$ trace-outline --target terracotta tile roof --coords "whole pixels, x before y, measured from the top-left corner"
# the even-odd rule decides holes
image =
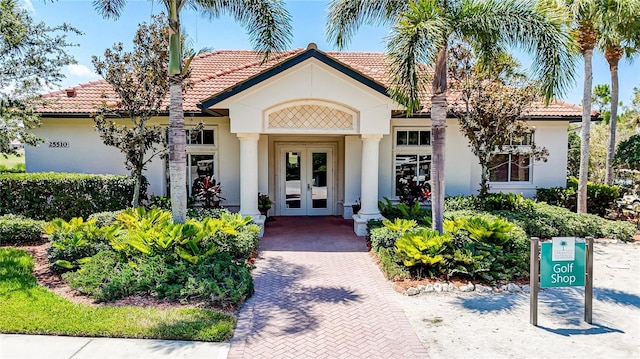
[[[262,57],[258,52],[251,50],[220,50],[198,56],[194,58],[191,64],[192,70],[190,79],[191,85],[185,93],[183,106],[186,112],[201,112],[197,105],[207,98],[226,90],[271,68],[276,65],[304,52],[303,47],[289,51],[275,54],[265,63],[261,65]],[[73,87],[44,94],[45,105],[38,109],[44,114],[81,114],[94,112],[104,100],[110,104],[115,103],[117,99],[110,85],[101,79]],[[388,86],[389,82],[387,75],[384,53],[374,52],[326,52],[325,54],[335,59],[363,75],[384,86]],[[561,101],[556,101],[548,107],[540,105],[533,110],[530,115],[534,116],[569,117],[579,117],[581,113],[581,107]],[[168,96],[165,105],[168,109]],[[428,106],[427,100],[424,107]]]

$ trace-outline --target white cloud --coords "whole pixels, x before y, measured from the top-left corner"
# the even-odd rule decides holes
[[[34,7],[31,1],[32,0],[23,0],[23,8],[27,10],[29,12],[33,14],[37,13],[36,12]]]
[[[92,79],[99,78],[99,75],[95,73],[90,69],[86,66],[81,64],[70,64],[72,65],[67,65],[67,71],[70,75],[79,77]]]

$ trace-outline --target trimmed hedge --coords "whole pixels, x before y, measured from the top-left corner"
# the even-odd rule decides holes
[[[26,174],[0,174],[0,214],[17,214],[36,219],[49,220],[56,218],[61,218],[68,220],[74,217],[87,217],[95,212],[119,210],[129,206],[133,195],[135,181],[132,177],[117,175],[99,175],[68,173],[30,173]]]
[[[43,227],[46,223],[41,221],[30,219],[22,216],[9,214],[9,215],[0,216],[0,245],[20,245],[42,241]]]
[[[563,207],[575,212],[577,209],[577,194],[578,180],[574,177],[567,178],[567,188],[560,187],[542,188],[537,188],[536,199],[540,202],[545,202],[551,205]],[[607,210],[611,208],[613,203],[620,197],[620,188],[617,186],[610,186],[605,184],[593,183],[588,183],[587,188],[587,208],[588,212],[602,217],[606,214]]]

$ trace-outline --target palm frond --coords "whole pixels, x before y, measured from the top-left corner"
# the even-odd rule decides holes
[[[634,0],[616,0],[612,1],[604,1],[600,3],[599,10],[602,15],[602,21],[596,24],[598,35],[598,47],[604,52],[609,49],[619,46],[624,50],[624,54],[630,59],[640,51],[640,1]]]
[[[457,31],[461,37],[470,39],[478,49],[503,48],[507,46],[521,49],[534,56],[532,74],[541,84],[543,96],[547,102],[557,96],[564,94],[572,84],[578,56],[573,39],[569,31],[568,13],[556,3],[549,2],[506,0],[462,0],[460,6],[452,9]]]
[[[409,1],[403,0],[334,0],[328,5],[327,25],[326,29],[328,42],[335,43],[339,49],[344,49],[355,34],[361,25],[366,24],[374,25],[387,24],[391,24],[399,13],[407,9]]]
[[[112,19],[118,19],[120,16],[123,9],[126,4],[126,0],[94,0],[93,5],[96,11],[105,18]]]
[[[272,52],[283,51],[287,49],[291,41],[292,37],[291,15],[287,10],[283,0],[194,0],[194,3],[202,10],[212,18],[217,18],[222,14],[226,14],[231,16],[243,26],[247,30],[250,41],[255,49],[263,53],[265,61],[269,58]]]
[[[406,107],[409,113],[420,108],[421,99],[425,93],[428,79],[425,66],[433,66],[436,61],[436,55],[446,45],[451,26],[446,14],[440,6],[439,1],[433,0],[423,0],[410,5],[408,10],[399,15],[398,21],[393,27],[387,41],[387,49],[391,79],[390,94],[393,99]]]

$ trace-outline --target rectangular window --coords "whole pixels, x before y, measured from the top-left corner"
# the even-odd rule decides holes
[[[430,146],[430,131],[422,130],[396,130],[396,146]]]
[[[399,196],[399,184],[411,182],[420,185],[430,180],[431,168],[431,142],[430,140],[431,132],[423,127],[419,128],[396,128],[394,132],[395,137],[394,142],[394,190],[395,196]]]
[[[190,129],[186,131],[187,145],[215,145],[214,134],[214,130],[212,129],[194,130]]]
[[[499,154],[494,157],[490,165],[490,182],[526,182],[530,181],[530,156],[517,154]]]
[[[397,154],[395,157],[395,173],[396,195],[397,197],[399,194],[398,184],[403,183],[413,182],[417,184],[421,184],[430,180],[431,159],[431,155],[411,155]]]

